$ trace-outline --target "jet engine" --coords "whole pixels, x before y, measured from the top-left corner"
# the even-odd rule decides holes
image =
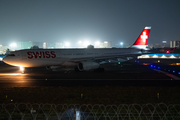
[[[78,64],[78,70],[80,71],[84,71],[93,70],[99,68],[100,64],[96,63],[97,62],[86,61],[84,62],[82,62]]]

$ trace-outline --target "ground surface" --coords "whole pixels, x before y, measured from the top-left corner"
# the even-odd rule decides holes
[[[69,71],[67,72],[63,71],[53,72],[45,70],[44,68],[28,69],[25,74],[20,74],[19,68],[6,65],[2,63],[0,65],[0,103],[40,103],[71,104],[127,104],[138,103],[140,104],[155,103],[178,104],[180,103],[180,92],[179,81],[176,81],[162,73],[155,71],[148,66],[143,66],[136,63],[128,62],[120,65],[114,64],[104,65],[106,72],[79,72]]]

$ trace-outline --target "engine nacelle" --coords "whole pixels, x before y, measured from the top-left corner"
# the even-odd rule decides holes
[[[86,71],[95,69],[99,68],[100,64],[96,63],[97,62],[86,61],[84,62],[82,62],[78,64],[78,67],[79,71]]]

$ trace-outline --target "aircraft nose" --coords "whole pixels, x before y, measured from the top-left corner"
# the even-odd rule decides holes
[[[3,62],[9,64],[9,59],[6,57],[4,57],[3,60]]]
[[[4,62],[6,62],[6,57],[5,57],[1,60]]]

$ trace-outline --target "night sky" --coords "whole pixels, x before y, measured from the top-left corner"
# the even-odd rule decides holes
[[[11,42],[26,41],[51,42],[59,42],[66,41],[73,42],[86,39],[93,41],[99,40],[102,41],[111,41],[112,43],[123,42],[126,44],[134,43],[138,36],[145,26],[151,26],[152,28],[149,39],[148,44],[159,43],[166,39],[167,41],[174,40],[180,40],[180,0],[0,0],[0,44],[7,45]]]

